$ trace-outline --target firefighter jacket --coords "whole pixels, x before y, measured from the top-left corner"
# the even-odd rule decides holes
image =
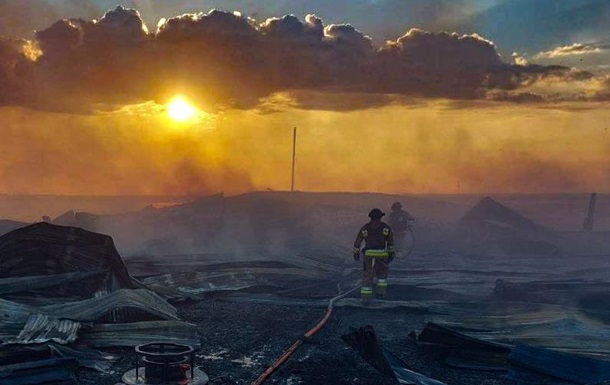
[[[381,222],[377,225],[371,221],[363,226],[358,233],[354,246],[355,249],[360,249],[363,240],[365,242],[364,253],[368,250],[385,250],[389,252],[394,252],[394,243],[392,230],[388,224]]]
[[[394,232],[398,233],[407,232],[409,225],[409,221],[413,221],[414,219],[409,213],[402,209],[397,210],[393,210],[389,215],[388,222],[389,220],[390,225]]]

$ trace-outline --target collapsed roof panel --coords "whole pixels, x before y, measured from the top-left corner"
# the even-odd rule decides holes
[[[129,275],[127,269],[114,245],[112,238],[108,236],[87,231],[79,228],[59,226],[47,223],[41,222],[15,230],[0,237],[0,278],[6,278],[52,276],[69,273],[84,272],[93,274],[89,279],[80,283],[78,289],[81,296],[90,296],[102,288],[106,291],[112,291],[121,288],[135,288],[139,286]],[[96,275],[92,272],[105,272],[105,275]],[[69,292],[70,288],[68,284],[63,290]]]
[[[520,343],[549,348],[582,355],[610,357],[610,332],[603,324],[583,314],[580,309],[565,307],[561,305],[517,302],[498,302],[494,304],[484,303],[456,304],[439,309],[439,314],[432,315],[430,319],[435,323],[462,333],[470,337],[482,340],[512,345]]]
[[[58,317],[80,321],[99,321],[104,317],[110,315],[114,317],[119,317],[116,311],[118,309],[132,309],[148,315],[148,318],[156,319],[177,320],[176,309],[155,293],[145,289],[131,290],[123,289],[104,296],[81,301],[47,306],[42,308],[45,311]],[[116,320],[121,322],[124,320]]]
[[[490,197],[486,197],[481,200],[463,216],[458,223],[458,227],[463,228],[467,227],[478,226],[487,221],[498,223],[504,226],[519,229],[530,230],[539,227],[534,222],[508,207],[501,204]]]
[[[605,383],[610,380],[610,362],[602,360],[570,354],[560,352],[549,349],[544,349],[526,345],[518,345],[512,351],[508,359],[511,364],[524,368],[532,370],[563,380],[570,381],[577,384],[596,384]]]
[[[103,271],[95,270],[93,271],[72,272],[60,274],[37,276],[18,277],[4,278],[0,279],[0,295],[18,293],[33,290],[42,289],[75,282],[95,276],[100,275]]]

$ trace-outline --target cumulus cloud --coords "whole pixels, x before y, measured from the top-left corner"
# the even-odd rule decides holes
[[[542,59],[549,59],[567,56],[585,55],[599,53],[604,49],[608,49],[609,47],[602,47],[594,45],[574,43],[575,44],[558,47],[551,50],[542,52],[536,55],[535,58]]]
[[[570,45],[566,45],[555,47],[546,51],[540,52],[532,57],[536,62],[542,64],[558,64],[594,70],[606,70],[609,68],[608,63],[610,63],[610,43],[607,39],[599,41],[587,43],[574,43]]]
[[[156,36],[161,39],[169,41],[195,40],[214,41],[218,42],[231,43],[247,42],[258,37],[258,34],[256,29],[249,19],[243,17],[237,13],[233,13],[213,10],[208,13],[186,14],[168,19],[157,27]]]
[[[211,109],[219,105],[250,109],[272,93],[308,90],[472,99],[485,97],[490,90],[510,90],[526,86],[550,74],[567,73],[567,68],[532,66],[519,59],[514,66],[503,61],[493,42],[476,34],[434,33],[412,28],[403,36],[376,48],[368,36],[350,24],[325,24],[316,15],[307,15],[303,21],[292,15],[268,19],[262,23],[236,12],[213,10],[207,13],[185,14],[162,20],[155,31],[148,30],[138,11],[117,6],[97,20],[67,19],[58,21],[46,29],[37,32],[33,42],[0,41],[0,81],[4,86],[0,101],[26,104],[33,107],[67,111],[90,111],[102,104],[108,105],[167,99],[173,93],[184,93]]]
[[[376,65],[378,75],[375,81],[379,92],[391,92],[424,96],[432,96],[471,99],[481,97],[487,87],[487,78],[490,73],[499,72],[505,73],[511,69],[502,61],[493,43],[475,34],[469,35],[459,35],[455,33],[432,33],[417,29],[412,29],[395,41],[388,41],[379,51],[379,59]]]
[[[20,78],[27,70],[27,65],[31,60],[35,59],[35,56],[29,56],[27,49],[31,48],[31,43],[23,40],[17,40],[0,37],[0,104],[11,104],[18,103],[23,99],[22,91],[22,84]]]
[[[259,26],[262,33],[270,38],[317,43],[321,42],[324,37],[324,28],[322,20],[314,15],[310,14],[305,17],[305,21],[303,24],[295,15],[287,15],[281,18],[269,18]]]
[[[526,59],[524,55],[522,55],[517,52],[513,52],[511,56],[512,56],[513,62],[514,64],[522,66],[526,66],[529,64],[527,59]]]
[[[476,34],[468,35],[460,35],[456,33],[433,33],[414,28],[394,42],[387,42],[383,50],[396,52],[402,56],[409,65],[421,66],[434,69],[479,68],[485,69],[495,66],[500,66],[504,64],[496,50],[495,46],[492,41],[487,40]]]

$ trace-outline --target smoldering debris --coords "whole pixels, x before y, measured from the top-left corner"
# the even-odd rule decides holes
[[[87,231],[79,228],[58,226],[41,222],[12,231],[0,237],[0,279],[11,279],[12,284],[22,284],[27,288],[28,281],[42,285],[40,276],[45,276],[56,282],[62,299],[72,296],[79,299],[95,296],[96,293],[107,293],[121,289],[134,289],[140,286],[129,275],[123,261],[115,247],[111,237]],[[51,297],[55,291],[43,290],[38,297]],[[73,281],[79,281],[79,286],[73,285]]]
[[[101,359],[98,351],[161,341],[185,343],[203,349],[197,361],[217,373],[218,383],[243,383],[252,380],[322,313],[330,298],[359,284],[359,265],[351,261],[351,250],[338,244],[349,244],[369,205],[386,207],[400,197],[373,195],[259,193],[236,197],[212,196],[182,205],[146,209],[130,213],[95,216],[92,222],[78,222],[79,214],[66,216],[83,225],[122,233],[118,249],[130,249],[124,261],[113,244],[115,239],[88,231],[46,223],[29,226],[0,238],[0,289],[0,314],[10,315],[0,326],[0,364],[10,365],[6,353],[43,347],[53,353],[34,352],[32,358],[74,357],[81,367],[97,366],[105,371],[114,361]],[[478,204],[474,198],[443,201],[411,197],[407,206],[416,218],[417,247],[412,257],[392,262],[388,296],[365,308],[356,294],[339,300],[327,326],[280,375],[307,383],[319,376],[333,383],[385,383],[389,382],[467,384],[489,379],[488,384],[504,385],[515,379],[541,379],[539,383],[586,383],[590,378],[568,368],[590,358],[610,358],[608,300],[607,248],[601,240],[592,254],[574,253],[573,237],[518,206],[488,197]],[[336,338],[369,323],[378,331],[377,347],[394,374],[386,382],[351,350],[337,345]],[[548,372],[552,365],[564,366],[573,376]],[[538,354],[539,348],[542,362],[527,358],[529,354]],[[321,367],[333,367],[333,373],[319,371]],[[531,242],[545,243],[540,252]],[[225,352],[215,359],[206,358],[219,351]],[[512,243],[521,244],[516,249],[505,248]],[[597,238],[599,231],[585,234]]]
[[[37,223],[11,232],[0,237],[0,350],[0,376],[6,384],[51,383],[76,384],[74,366],[94,367],[98,370],[108,370],[108,361],[117,360],[110,355],[96,353],[91,347],[135,346],[149,341],[188,344],[196,347],[200,344],[195,325],[180,321],[176,309],[164,299],[131,277],[111,238],[107,236],[72,227],[57,226],[49,223]],[[5,359],[15,350],[43,344],[49,347],[49,357],[23,356],[23,361],[9,362]],[[30,378],[36,378],[35,382],[28,382]],[[73,350],[69,345],[79,346]]]
[[[451,328],[433,323],[427,323],[420,335],[412,334],[415,341],[423,349],[433,349],[440,353],[448,365],[466,369],[504,372],[511,383],[562,384],[592,384],[604,383],[610,379],[609,362],[595,357],[576,354],[555,349],[547,349],[521,343],[504,344],[493,342],[484,336],[474,337],[472,330],[467,332],[460,332]]]
[[[377,338],[374,328],[371,326],[366,326],[348,334],[342,335],[342,339],[353,348],[369,363],[378,370],[385,376],[393,379],[400,384],[427,385],[445,385],[444,383],[430,378],[414,371],[408,368],[406,364],[402,362],[389,351],[382,347]]]
[[[520,254],[552,256],[561,254],[562,250],[556,244],[559,234],[536,223],[490,197],[485,197],[467,212],[460,220],[457,225],[458,236],[463,240],[463,245],[467,252],[482,254],[498,254],[502,256]]]

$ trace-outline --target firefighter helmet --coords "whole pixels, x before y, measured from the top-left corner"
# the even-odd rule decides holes
[[[368,215],[371,219],[378,219],[382,218],[385,214],[380,209],[376,208],[375,208],[371,210]]]
[[[398,210],[402,209],[403,206],[402,205],[400,202],[396,202],[392,204],[391,209],[394,210]]]

